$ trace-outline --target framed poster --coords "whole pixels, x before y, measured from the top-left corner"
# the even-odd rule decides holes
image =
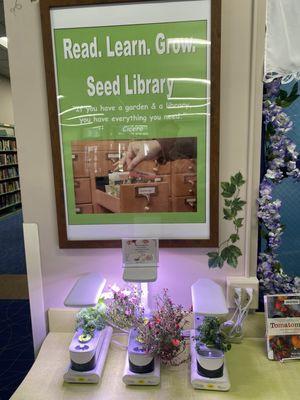
[[[162,246],[218,246],[219,75],[220,61],[220,0],[164,1],[130,1],[46,0],[40,2],[47,84],[60,247],[119,247],[121,238],[158,238]]]

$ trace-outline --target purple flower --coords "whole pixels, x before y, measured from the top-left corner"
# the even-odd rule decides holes
[[[274,117],[272,121],[274,129],[277,131],[282,132],[287,132],[293,128],[293,123],[289,118],[284,112],[278,112]]]
[[[265,93],[264,97],[267,98],[277,97],[279,93],[281,84],[281,79],[275,79],[272,81],[264,84]]]
[[[263,119],[265,128],[267,132],[266,148],[267,170],[260,186],[260,196],[257,201],[258,205],[258,218],[265,231],[266,247],[265,251],[259,254],[257,275],[259,279],[261,288],[263,293],[293,292],[300,287],[300,277],[296,284],[295,278],[284,274],[276,253],[281,243],[281,237],[285,228],[281,223],[281,216],[280,214],[281,200],[272,200],[272,191],[273,185],[281,182],[285,177],[290,176],[300,182],[300,172],[296,165],[298,154],[296,150],[296,144],[285,135],[293,128],[293,123],[284,111],[282,107],[276,104],[276,98],[279,94],[281,82],[280,78],[272,81],[272,82],[265,84],[265,92],[263,106]]]
[[[282,111],[282,107],[277,106],[276,103],[269,100],[267,100],[263,102],[263,114],[266,124],[270,123],[271,122],[272,123]]]

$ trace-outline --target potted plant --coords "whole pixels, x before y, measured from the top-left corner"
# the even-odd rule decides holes
[[[115,285],[110,288],[110,291],[106,297],[106,319],[109,324],[114,327],[121,330],[128,332],[131,328],[143,323],[144,319],[144,309],[141,304],[141,296],[142,292],[135,285],[131,285],[126,288],[122,289]]]
[[[98,303],[95,307],[90,307],[81,309],[78,313],[76,317],[76,332],[81,330],[81,334],[79,340],[83,342],[89,341],[95,335],[97,331],[101,331],[105,328],[106,324],[105,317],[105,305],[101,299],[100,299]]]
[[[230,350],[231,345],[227,340],[221,328],[221,321],[216,317],[204,317],[202,323],[197,329],[198,335],[195,336],[197,359],[197,370],[200,375],[210,378],[217,378],[223,376],[224,358],[224,353]]]
[[[163,294],[156,299],[156,310],[151,317],[138,326],[138,339],[147,353],[159,357],[162,364],[175,366],[185,362],[188,358],[188,356],[184,357],[183,354],[186,348],[186,342],[182,332],[185,324],[185,320],[189,312],[184,310],[182,306],[174,304],[170,297],[169,297],[167,289],[164,289]]]

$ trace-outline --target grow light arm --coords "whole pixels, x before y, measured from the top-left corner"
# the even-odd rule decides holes
[[[226,304],[226,300],[224,295],[222,287],[213,281],[209,279],[200,279],[191,286],[192,301],[194,316],[194,320],[195,328],[197,328],[201,322],[204,316],[213,316],[221,318],[226,316],[228,313],[228,309]]]
[[[90,273],[84,275],[80,277],[72,288],[65,300],[64,305],[68,307],[92,307],[96,305],[101,295],[105,285],[106,279],[99,273]]]

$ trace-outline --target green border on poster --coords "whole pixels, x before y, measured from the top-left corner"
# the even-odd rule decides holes
[[[206,211],[207,135],[208,104],[207,88],[208,82],[207,59],[208,54],[207,41],[207,21],[197,21],[164,23],[86,28],[56,29],[54,33],[60,118],[66,191],[68,220],[70,225],[109,224],[188,223],[206,223]],[[181,137],[197,137],[197,212],[188,212],[108,214],[76,214],[71,145],[73,141],[118,140],[143,140],[176,136]],[[126,94],[125,79],[131,91],[142,81],[148,79],[165,83],[156,88],[156,93]],[[142,133],[124,133],[124,127],[129,123],[112,121],[112,117],[134,117],[147,127]],[[104,83],[108,81],[115,85],[116,93],[89,96],[88,91],[92,92],[92,86],[87,84],[89,78],[89,82],[99,82]],[[169,132],[162,130],[162,126],[170,120],[175,128]],[[168,92],[167,80],[174,81],[170,97]]]

